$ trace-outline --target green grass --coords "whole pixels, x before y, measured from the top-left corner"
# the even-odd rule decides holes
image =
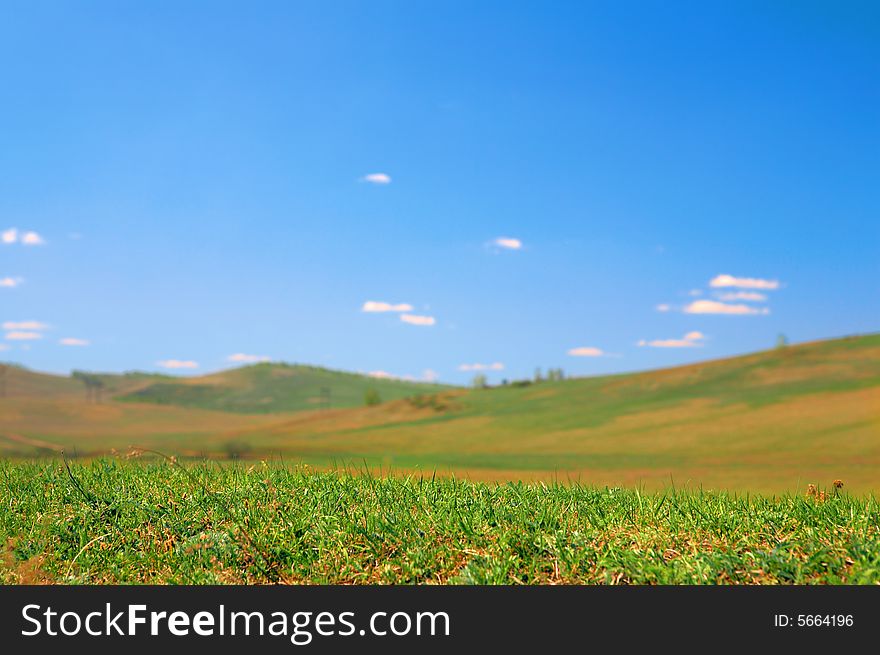
[[[0,462],[3,507],[0,516],[0,534],[5,545],[0,571],[1,582],[110,583],[296,583],[677,584],[734,583],[741,584],[880,583],[880,504],[872,497],[830,493],[825,500],[796,495],[769,496],[668,490],[655,493],[574,485],[485,484],[449,479],[355,475],[344,472],[319,472],[270,464],[202,465],[104,459],[72,466],[72,479],[61,462]]]

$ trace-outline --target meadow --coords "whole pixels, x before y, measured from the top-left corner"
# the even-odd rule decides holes
[[[103,398],[87,397],[80,378],[48,375],[9,366],[0,403],[0,546],[0,583],[112,584],[171,583],[198,584],[282,583],[305,584],[858,584],[880,582],[880,506],[873,494],[880,486],[880,334],[797,345],[723,360],[642,373],[466,389],[381,379],[303,366],[264,363],[191,379],[143,374],[99,375]],[[382,402],[365,403],[369,391],[380,395]]]
[[[326,584],[858,584],[880,582],[880,505],[872,496],[851,496],[830,482],[826,488],[776,496],[676,490],[648,493],[638,489],[600,488],[569,484],[477,483],[448,478],[401,476],[375,477],[364,471],[317,472],[306,467],[264,463],[184,464],[143,452],[137,459],[102,459],[68,466],[62,461],[0,463],[0,485],[2,489],[0,583],[141,584],[146,583],[225,584],[256,583]]]
[[[70,378],[9,368],[6,397],[0,397],[0,456],[23,459],[66,451],[69,457],[95,458],[140,445],[192,460],[238,458],[307,464],[320,468],[350,466],[464,478],[476,481],[576,482],[587,486],[634,487],[657,491],[669,486],[763,493],[803,492],[807,485],[842,479],[852,493],[871,493],[880,487],[880,335],[873,334],[796,345],[727,359],[641,373],[512,384],[482,389],[467,389],[372,378],[311,367],[265,363],[193,378],[136,374],[104,376],[105,396],[100,403],[86,401],[82,385]],[[374,389],[384,402],[367,407],[363,398]]]

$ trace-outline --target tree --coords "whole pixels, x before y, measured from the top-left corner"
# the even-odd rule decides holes
[[[779,349],[785,348],[789,344],[789,340],[785,334],[780,333],[777,337],[776,342],[776,348]]]
[[[538,383],[542,381],[543,379],[542,375],[542,371],[540,367],[537,367],[535,371],[534,378],[534,382]]]
[[[321,387],[320,391],[321,405],[322,409],[326,410],[330,408],[332,403],[332,392],[331,388],[327,387]]]
[[[479,389],[488,387],[486,375],[482,374],[478,374],[473,377],[472,383],[473,387]]]
[[[375,389],[371,387],[366,390],[364,396],[365,404],[368,406],[373,406],[381,404],[382,401],[379,392]]]
[[[93,391],[95,402],[100,404],[102,399],[101,396],[104,387],[104,383],[100,378],[95,377],[93,384]]]
[[[560,381],[564,379],[564,374],[563,369],[559,368],[555,368],[551,369],[548,369],[547,376],[548,381]]]
[[[92,401],[99,403],[101,402],[101,393],[105,385],[98,375],[81,371],[73,370],[72,377],[81,381],[84,385],[86,393],[86,398],[87,402]]]

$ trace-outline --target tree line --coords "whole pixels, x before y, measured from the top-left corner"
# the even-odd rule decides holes
[[[524,379],[514,380],[502,379],[500,386],[513,386],[518,387],[545,382],[554,382],[566,379],[564,370],[561,368],[552,368],[548,369],[545,375],[539,366],[535,371],[534,375],[532,379]],[[474,376],[472,380],[472,386],[475,388],[489,388],[488,377],[481,373]]]

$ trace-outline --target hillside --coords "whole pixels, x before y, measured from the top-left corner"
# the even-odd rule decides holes
[[[217,411],[284,407],[295,409],[319,406],[320,371],[291,366],[292,372],[263,365],[197,378],[129,381],[138,387],[121,395],[127,401],[86,405],[80,394],[41,398],[13,396],[0,400],[0,452],[25,453],[24,438],[94,453],[138,443],[181,454],[226,456],[228,443],[247,444],[252,457],[282,457],[322,466],[332,463],[451,473],[489,480],[569,478],[597,484],[662,486],[671,483],[760,490],[780,490],[840,478],[852,489],[880,489],[880,334],[788,346],[783,349],[663,370],[478,390],[461,390],[370,379],[387,402],[375,407],[363,407],[363,379],[356,375],[345,392],[353,407],[259,415]],[[136,399],[177,403],[173,405],[147,404]],[[410,398],[391,400],[397,390]]]
[[[506,387],[446,394],[442,411],[403,402],[336,415],[303,414],[288,421],[239,435],[267,450],[295,453],[315,463],[332,459],[387,466],[458,471],[483,479],[568,477],[612,485],[646,483],[656,486],[673,482],[726,487],[778,489],[817,480],[840,478],[859,488],[880,488],[880,334],[798,345],[736,358],[641,373],[570,380],[518,388]]]
[[[264,413],[293,412],[314,409],[343,408],[364,405],[366,392],[373,389],[384,402],[424,393],[432,393],[451,388],[445,385],[413,382],[399,379],[374,377],[310,366],[273,363],[262,363],[199,377],[175,378],[161,380],[116,397],[118,401],[143,402],[240,413]]]
[[[362,406],[367,390],[375,390],[383,402],[453,388],[447,385],[375,377],[317,367],[276,363],[261,363],[197,377],[184,377],[138,372],[119,374],[91,373],[87,374],[101,382],[101,399],[137,403],[148,403],[238,413],[273,413]],[[76,377],[47,374],[12,365],[6,368],[6,397],[35,400],[87,399],[86,386]]]
[[[34,371],[14,364],[3,364],[5,369],[3,389],[5,396],[12,398],[31,398],[52,399],[85,397],[85,385],[74,376],[64,376]],[[171,376],[138,372],[119,374],[89,373],[90,376],[100,381],[102,385],[102,397],[124,394],[159,381],[173,381],[179,379]]]

